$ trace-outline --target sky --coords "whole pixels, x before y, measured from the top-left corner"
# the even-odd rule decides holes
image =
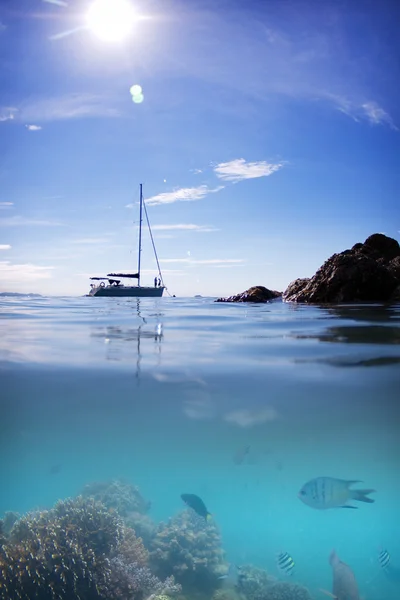
[[[305,0],[113,0],[111,14],[108,0],[0,0],[0,291],[79,296],[89,292],[89,276],[101,276],[111,271],[135,271],[137,264],[139,183],[143,189],[164,280],[170,293],[179,296],[228,296],[258,284],[281,291],[296,277],[310,277],[327,258],[378,232],[400,239],[400,39],[398,35],[400,4],[386,0]],[[152,285],[157,269],[147,232],[143,233],[142,284]]]

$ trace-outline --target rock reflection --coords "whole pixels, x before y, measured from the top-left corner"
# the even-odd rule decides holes
[[[339,356],[319,358],[311,361],[341,367],[371,367],[388,366],[400,363],[400,353],[393,347],[400,345],[400,328],[397,322],[400,318],[400,306],[368,305],[349,305],[345,306],[323,307],[328,314],[331,322],[334,317],[338,321],[338,325],[332,325],[322,330],[306,332],[292,332],[290,337],[297,339],[308,339],[339,344],[344,346],[349,344],[365,346],[357,356],[347,354]],[[377,349],[376,356],[365,356],[366,348],[370,349],[376,345]],[[299,359],[294,362],[309,362],[308,359]],[[389,348],[385,352],[379,347],[385,346]]]

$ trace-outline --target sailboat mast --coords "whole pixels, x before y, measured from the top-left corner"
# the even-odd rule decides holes
[[[138,286],[140,286],[140,282],[141,262],[141,250],[142,250],[141,246],[142,230],[142,217],[143,199],[142,184],[140,184],[140,204],[139,225],[139,236],[138,257]]]

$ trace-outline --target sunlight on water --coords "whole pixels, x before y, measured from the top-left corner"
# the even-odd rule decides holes
[[[323,598],[319,588],[332,590],[332,577],[328,557],[333,547],[354,572],[365,600],[399,600],[400,583],[386,577],[378,561],[378,547],[390,549],[391,561],[400,567],[399,505],[400,429],[400,327],[400,307],[365,306],[317,307],[294,306],[276,302],[264,305],[216,305],[211,299],[177,299],[1,298],[0,340],[2,389],[0,513],[50,507],[59,499],[78,495],[87,483],[122,478],[139,487],[143,496],[151,501],[150,517],[156,521],[166,520],[184,508],[180,495],[186,491],[202,497],[221,532],[227,562],[257,565],[280,579],[286,577],[277,569],[276,554],[283,551],[291,554],[297,566],[290,580],[307,585],[314,599]],[[358,502],[359,510],[316,510],[299,501],[298,492],[304,483],[320,475],[364,482],[354,487],[375,489],[373,504]]]

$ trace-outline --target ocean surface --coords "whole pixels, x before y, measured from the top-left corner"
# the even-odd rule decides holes
[[[220,530],[228,562],[255,565],[282,579],[276,564],[276,553],[287,550],[296,562],[294,580],[307,586],[316,600],[326,598],[318,589],[332,590],[332,575],[328,560],[332,548],[353,569],[364,600],[400,600],[400,581],[389,581],[378,561],[379,548],[388,549],[393,565],[400,566],[400,306],[355,305],[318,307],[290,305],[277,301],[265,305],[221,304],[210,298],[115,299],[2,297],[0,327],[1,416],[0,425],[0,517],[7,511],[23,512],[50,507],[58,500],[78,495],[86,483],[122,478],[138,486],[151,505],[150,516],[157,521],[166,520],[184,508],[180,495],[189,492],[201,496]],[[359,510],[317,510],[302,503],[297,494],[305,482],[321,475],[364,482],[355,486],[375,489],[374,503],[355,502]]]

